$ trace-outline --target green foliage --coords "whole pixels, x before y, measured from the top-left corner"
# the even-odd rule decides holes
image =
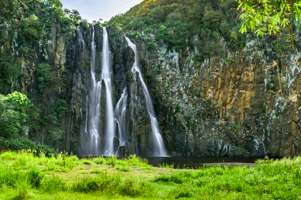
[[[1,6],[0,12],[0,16],[2,16],[7,19],[11,18],[18,10],[18,1],[16,0],[1,0],[0,3],[0,8]]]
[[[13,93],[6,96],[0,95],[0,126],[1,130],[0,135],[5,138],[16,138],[25,134],[23,129],[26,125],[30,129],[35,129],[38,122],[38,112],[33,104],[27,97],[27,96],[18,92]]]
[[[97,191],[102,191],[102,192],[106,190],[111,189],[116,191],[117,186],[119,185],[121,181],[119,176],[112,176],[107,173],[108,172],[104,172],[97,175],[99,176],[95,178],[86,178],[81,180],[75,184],[73,185],[72,189],[77,192],[83,192],[85,193]]]
[[[2,56],[4,57],[0,57],[0,94],[4,94],[6,95],[10,93],[12,91],[16,89],[17,83],[20,73],[20,69],[16,62],[16,61],[13,57],[7,56]]]
[[[178,104],[177,104],[175,108],[175,110],[174,114],[176,114],[180,112],[180,108]]]
[[[23,137],[17,138],[6,139],[0,136],[0,150],[24,150],[24,149],[28,150],[29,149],[34,150],[38,152],[53,153],[55,152],[55,150],[49,146],[38,144],[28,139]]]
[[[5,166],[1,166],[0,179],[0,184],[1,184],[13,187],[17,187],[17,189],[22,190],[25,188],[28,189],[30,188],[26,185],[23,185],[23,183],[26,183],[31,186],[36,188],[40,186],[41,181],[44,175],[43,174],[40,169],[34,166],[29,169],[29,170],[25,172],[21,171],[17,171],[10,167]],[[24,190],[20,193],[25,194]]]
[[[195,46],[196,41],[192,38],[197,35],[199,36],[199,40],[204,42],[201,44],[197,44],[198,50],[202,50],[205,47],[217,49],[216,41],[221,35],[227,40],[229,48],[239,48],[245,44],[245,37],[236,29],[241,23],[237,18],[238,12],[236,11],[237,5],[236,0],[229,0],[222,2],[219,0],[192,0],[184,2],[179,0],[163,0],[157,1],[153,0],[144,1],[124,14],[113,17],[108,24],[119,23],[125,31],[133,31],[144,32],[145,34],[154,33],[156,42],[159,46],[163,42],[168,45],[168,50],[173,50],[180,51],[187,47]],[[209,57],[216,54],[216,52],[211,53],[206,49],[204,53],[202,51],[203,58],[197,59],[202,61],[205,57]],[[150,43],[152,41],[147,41],[148,50],[154,50]],[[235,33],[235,40],[231,36],[231,32]],[[219,56],[223,56],[223,52],[217,52]]]
[[[49,64],[45,63],[42,63],[38,65],[36,72],[38,84],[38,87],[41,92],[45,90],[44,89],[48,87],[53,77],[53,74],[51,72],[51,66]]]
[[[25,39],[30,40],[32,41],[41,39],[43,28],[42,29],[42,24],[39,19],[35,14],[33,14],[28,18],[23,19],[22,24],[22,33],[25,38]]]
[[[201,197],[204,199],[240,199],[245,196],[251,199],[297,199],[301,194],[300,190],[301,184],[301,174],[300,170],[301,158],[297,157],[288,159],[286,158],[279,160],[258,160],[257,166],[251,167],[202,167],[196,170],[190,169],[183,170],[167,168],[163,169],[150,167],[147,171],[142,168],[136,169],[132,168],[133,172],[129,171],[116,173],[116,171],[107,170],[107,166],[98,165],[98,173],[90,173],[93,169],[85,168],[68,172],[69,169],[64,166],[65,160],[69,159],[69,161],[76,165],[81,164],[76,157],[60,154],[56,157],[46,157],[43,153],[38,157],[28,152],[17,153],[15,152],[5,152],[0,155],[0,190],[5,199],[12,194],[16,196],[15,199],[26,198],[32,195],[38,199],[62,199],[66,198],[70,199],[74,198],[79,199],[115,198],[122,199],[134,198],[141,199],[197,199]],[[244,151],[244,148],[232,146],[237,150]],[[129,168],[128,164],[117,166],[121,167]],[[53,170],[48,170],[50,166],[55,166]],[[119,160],[121,164],[126,160]],[[100,158],[104,160],[108,158]]]
[[[41,187],[40,187],[43,192],[51,193],[51,194],[59,191],[63,191],[68,189],[68,187],[66,183],[62,181],[62,179],[60,177],[56,176],[51,176],[53,177],[43,179],[41,183]]]
[[[62,118],[67,112],[68,110],[68,106],[65,100],[61,99],[58,99],[58,100],[56,103],[54,110],[48,115],[44,117],[41,121],[42,124],[45,125],[46,129],[46,133],[49,133],[46,135],[48,143],[53,145],[53,143],[64,140],[65,136],[65,131],[63,130],[61,130],[60,126]]]
[[[297,21],[301,19],[301,2],[293,0],[274,1],[270,0],[260,0],[251,2],[247,0],[238,0],[239,4],[239,8],[242,13],[240,17],[244,22],[242,26],[240,31],[243,33],[248,31],[248,29],[257,33],[257,35],[264,35],[265,33],[272,34],[276,34],[280,32],[284,29],[288,28],[288,26],[292,24],[293,20]]]
[[[61,99],[59,99],[56,104],[55,109],[56,110],[54,110],[56,114],[58,119],[60,120],[64,114],[66,114],[68,110],[68,106],[65,100]]]

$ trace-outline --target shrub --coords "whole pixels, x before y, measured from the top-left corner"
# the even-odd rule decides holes
[[[9,142],[4,138],[0,136],[0,150],[5,150],[9,149]]]
[[[117,168],[119,171],[128,172],[132,170],[127,166],[118,166]]]
[[[46,145],[44,145],[38,144],[26,138],[22,137],[21,138],[13,139],[6,140],[9,142],[9,149],[12,150],[20,150],[27,149],[36,150],[38,152],[44,152],[48,154],[51,153],[55,153],[55,150],[52,148]]]
[[[23,182],[25,182],[33,187],[39,188],[41,181],[44,175],[42,174],[41,170],[35,167],[30,168],[27,172],[21,171],[16,171],[14,168],[5,166],[1,166],[0,171],[0,184],[8,186],[15,187],[19,185],[23,185]]]
[[[25,38],[32,41],[41,39],[42,33],[42,24],[39,19],[35,14],[33,14],[28,18],[23,19],[22,24],[22,33]]]
[[[17,84],[13,84],[17,82],[20,74],[20,68],[14,58],[10,56],[1,56],[0,61],[0,93],[3,94],[7,95],[8,94],[13,90],[15,90],[17,86]]]
[[[15,186],[18,192],[17,194],[19,195],[13,199],[26,199],[28,196],[29,192],[31,188],[31,186],[27,180],[26,178],[23,180],[17,180],[15,184]]]
[[[82,159],[81,162],[82,163],[86,165],[92,165],[93,161],[91,160],[86,159]]]
[[[159,176],[158,176],[153,179],[154,182],[171,182],[175,183],[180,184],[184,183],[183,177],[180,177],[182,176],[178,174],[174,175],[163,174]]]
[[[147,42],[147,50],[150,51],[154,49],[154,44],[151,42]]]
[[[142,181],[141,183],[139,180],[135,179],[133,177],[129,179],[126,179],[123,183],[119,188],[119,191],[121,195],[131,196],[133,197],[140,196],[144,195],[150,197],[152,192],[154,188],[150,185],[152,184]]]
[[[117,189],[120,184],[121,181],[120,176],[116,175],[110,175],[105,171],[101,173],[96,177],[94,178],[84,178],[76,183],[72,185],[72,187],[73,191],[86,193],[91,192],[100,191],[102,192],[107,190],[111,192],[109,193],[114,193],[113,191]]]
[[[106,164],[106,159],[102,157],[98,157],[98,158],[93,159],[93,162],[97,164]]]
[[[41,187],[42,191],[50,193],[53,193],[59,191],[63,191],[67,189],[69,189],[68,188],[67,184],[62,181],[62,179],[56,176],[52,176],[52,177],[44,179],[43,180],[41,183]]]
[[[34,187],[38,188],[39,187],[40,187],[42,179],[44,176],[44,174],[40,171],[42,170],[36,167],[34,165],[27,173],[28,182]]]
[[[149,163],[148,165],[148,160],[146,159],[141,158],[137,157],[135,156],[137,155],[130,155],[129,158],[128,157],[125,161],[126,165],[131,166],[146,167],[150,167]]]
[[[42,91],[49,86],[49,84],[53,77],[53,74],[51,72],[51,66],[49,64],[45,63],[40,63],[42,64],[39,64],[36,70],[38,85],[39,90]]]
[[[24,136],[23,126],[28,126],[28,128],[32,128],[36,126],[38,118],[37,110],[31,101],[27,97],[27,96],[18,92],[13,93],[6,96],[0,95],[0,130],[1,128],[0,136],[7,138],[16,138],[20,136]]]

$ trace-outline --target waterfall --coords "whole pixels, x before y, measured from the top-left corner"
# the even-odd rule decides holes
[[[119,138],[120,146],[125,146],[126,142],[126,128],[125,130],[126,124],[126,115],[127,97],[128,97],[127,92],[127,88],[124,88],[122,95],[116,106],[115,111],[115,117],[119,133]]]
[[[138,73],[140,81],[146,101],[147,109],[151,122],[152,135],[153,141],[153,155],[156,156],[168,156],[163,140],[163,139],[160,133],[158,122],[156,118],[153,106],[148,89],[143,79],[143,77],[139,66],[139,62],[137,50],[136,45],[131,42],[129,38],[125,37],[126,40],[129,46],[131,47],[135,54],[135,61],[132,68],[133,77],[135,82],[136,74]]]
[[[110,61],[109,39],[107,29],[103,28],[102,58],[101,69],[101,74],[96,74],[95,69],[96,57],[95,28],[92,24],[92,32],[90,69],[91,79],[90,85],[88,89],[89,93],[86,97],[86,114],[85,127],[83,131],[85,133],[82,154],[96,156],[102,155],[109,156],[119,153],[120,148],[116,153],[116,142],[118,137],[119,141],[119,147],[126,147],[128,141],[130,132],[127,129],[129,120],[127,117],[128,100],[129,96],[127,87],[124,87],[123,92],[118,101],[114,111],[113,94],[113,76]],[[138,74],[144,96],[146,101],[147,111],[150,119],[153,143],[153,156],[168,156],[164,144],[163,139],[160,133],[158,122],[156,118],[149,92],[143,78],[139,65],[138,53],[135,45],[126,37],[128,44],[133,50],[135,54],[135,61],[131,69],[136,87],[138,87],[136,77]],[[78,36],[80,47],[84,49],[85,45],[79,26],[78,28]],[[101,116],[104,116],[103,127],[99,127],[102,121]],[[137,98],[137,94],[131,94],[132,97]],[[118,136],[115,133],[115,127],[118,131]],[[101,112],[104,107],[104,113]]]
[[[91,72],[90,70],[91,76],[90,95],[88,107],[88,112],[89,112],[87,121],[85,125],[86,125],[85,130],[88,137],[88,141],[89,155],[97,156],[100,152],[99,151],[99,144],[100,140],[99,133],[99,127],[98,127],[100,115],[101,91],[101,81],[97,81],[96,79],[95,68],[95,58],[96,50],[95,37],[95,33],[94,26],[92,26],[93,31],[92,35],[91,52]]]
[[[103,39],[102,60],[102,70],[101,79],[104,81],[106,93],[106,100],[105,109],[106,107],[105,116],[105,121],[106,119],[105,128],[105,134],[106,140],[105,155],[112,155],[115,153],[114,150],[114,139],[115,135],[114,116],[113,100],[112,95],[112,82],[110,64],[110,58],[109,43],[108,34],[106,29],[104,26],[103,31]]]

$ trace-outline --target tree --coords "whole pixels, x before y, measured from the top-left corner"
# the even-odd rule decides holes
[[[247,32],[249,28],[249,30],[254,31],[259,35],[263,35],[268,33],[269,35],[274,34],[281,33],[284,29],[288,29],[292,31],[293,26],[293,22],[301,19],[301,1],[297,0],[283,0],[279,1],[273,0],[238,0],[239,4],[238,8],[241,12],[240,18],[244,21],[241,30],[242,33]]]
[[[237,0],[239,4],[238,8],[240,11],[240,18],[244,21],[239,32],[244,33],[249,30],[255,32],[258,36],[269,35],[277,35],[277,63],[271,66],[277,66],[278,73],[279,85],[282,96],[283,96],[279,70],[279,57],[281,56],[281,52],[279,46],[280,37],[285,34],[290,36],[286,39],[291,43],[292,48],[294,52],[294,36],[293,32],[294,28],[294,22],[301,20],[301,1],[299,0]]]
[[[20,68],[14,58],[9,56],[4,56],[0,58],[0,93],[5,94],[11,93],[13,89],[14,90],[17,85],[18,84],[14,84],[17,83],[20,73]]]
[[[0,94],[0,131],[1,129],[0,136],[7,138],[16,138],[24,135],[23,126],[27,126],[31,129],[35,128],[38,122],[39,117],[38,112],[32,102],[28,99],[26,95],[18,92],[13,93],[6,96]]]
[[[45,63],[40,63],[42,64],[39,64],[36,71],[38,84],[38,87],[41,92],[48,86],[53,77],[53,74],[51,72],[51,66],[49,64]]]
[[[25,38],[32,41],[41,39],[41,37],[43,29],[42,24],[39,19],[35,14],[32,14],[29,18],[25,18],[22,22],[22,32]]]

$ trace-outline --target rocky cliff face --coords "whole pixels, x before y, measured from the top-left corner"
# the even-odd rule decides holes
[[[155,52],[147,52],[145,43],[137,41],[143,63],[143,68],[155,100],[156,111],[166,145],[171,155],[216,156],[271,156],[275,157],[300,155],[301,151],[300,146],[300,113],[301,109],[300,98],[300,52],[280,59],[280,69],[281,83],[283,90],[283,97],[279,90],[277,74],[277,68],[274,64],[277,55],[271,51],[271,44],[267,43],[264,47],[259,48],[256,40],[251,40],[243,50],[235,52],[228,51],[226,60],[216,57],[207,59],[198,66],[192,62],[192,58],[197,49],[187,49],[179,53],[166,51],[166,47],[162,44],[157,46]],[[224,44],[222,38],[218,43]]]

